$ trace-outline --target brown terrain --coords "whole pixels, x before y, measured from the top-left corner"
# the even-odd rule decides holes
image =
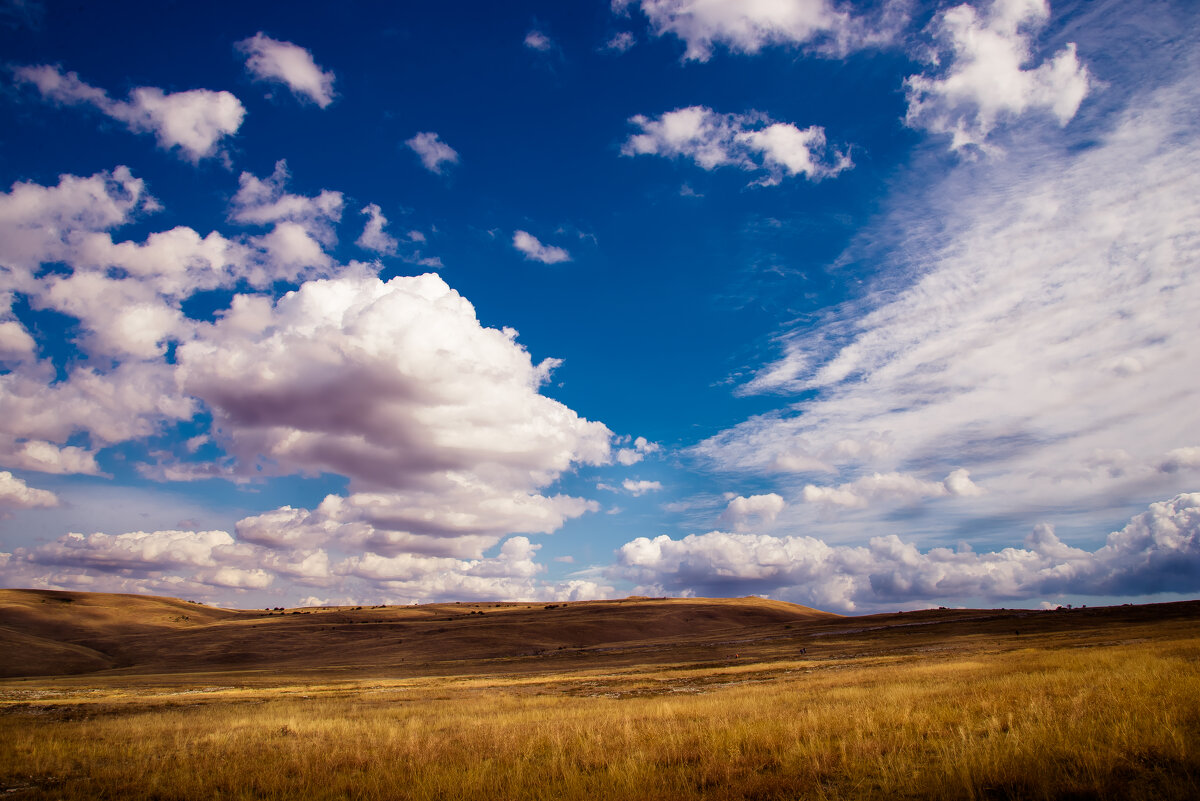
[[[1200,790],[1200,601],[1051,611],[943,609],[847,617],[760,598],[720,599],[633,598],[573,603],[476,603],[271,610],[224,610],[169,597],[0,589],[0,796],[33,801],[245,799],[410,799],[611,801],[852,801],[1026,799],[1192,801]]]
[[[1025,647],[1032,641],[1078,647],[1139,642],[1164,626],[1187,629],[1200,623],[1200,601],[1051,611],[1015,610],[932,610],[846,617],[793,604],[754,597],[734,599],[632,599],[562,603],[447,603],[416,606],[334,607],[282,610],[225,610],[169,597],[33,590],[0,590],[0,678],[100,674],[114,678],[149,674],[236,673],[245,678],[292,674],[403,676],[522,673],[662,664],[690,665],[742,663],[798,658],[821,662],[879,656],[932,655],[952,648],[1001,652]]]

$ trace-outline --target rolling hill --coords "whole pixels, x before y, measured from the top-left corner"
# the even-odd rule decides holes
[[[634,598],[563,603],[503,602],[444,603],[415,606],[329,607],[277,610],[225,610],[174,598],[116,594],[9,589],[0,591],[0,678],[102,674],[108,677],[189,674],[198,682],[218,674],[237,674],[240,681],[269,681],[285,674],[319,673],[330,677],[529,673],[636,668],[654,665],[722,666],[740,661],[805,660],[830,664],[867,657],[930,656],[952,649],[1016,652],[1033,645],[1074,648],[1143,640],[1161,634],[1163,627],[1186,627],[1200,623],[1200,601],[1048,611],[1020,609],[940,609],[846,617],[793,604],[754,597],[731,599]]]
[[[636,654],[665,649],[703,652],[729,641],[777,635],[786,627],[837,620],[839,616],[788,603],[760,599],[630,599],[563,603],[456,603],[409,606],[307,608],[278,611],[223,610],[174,598],[132,595],[34,590],[0,590],[0,677],[76,674],[109,671],[134,673],[182,671],[348,669],[368,667],[406,671],[431,663],[505,662],[577,656],[584,652],[618,658],[621,652]]]

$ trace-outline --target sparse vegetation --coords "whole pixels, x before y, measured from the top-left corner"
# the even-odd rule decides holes
[[[0,794],[19,799],[367,798],[508,799],[1193,799],[1200,794],[1200,633],[1195,606],[1179,605],[1157,613],[1141,608],[1030,613],[1020,610],[1022,635],[1013,634],[1013,617],[961,610],[908,613],[902,618],[817,619],[754,629],[756,638],[667,645],[565,649],[527,658],[444,661],[408,667],[312,665],[291,674],[259,668],[167,673],[128,669],[71,677],[0,681]],[[294,632],[332,631],[297,618],[225,617],[209,626],[290,626]],[[538,621],[541,604],[494,608],[497,618]],[[593,620],[598,606],[563,604],[551,628],[577,613]],[[611,617],[636,608],[629,602],[598,608]],[[445,618],[419,611],[430,632]],[[706,609],[678,604],[679,615],[699,615]]]
[[[922,660],[881,658],[859,667],[789,663],[704,669],[630,670],[611,675],[584,672],[554,677],[427,679],[245,688],[132,691],[127,687],[5,688],[6,715],[0,716],[0,784],[16,797],[189,799],[194,798],[728,799],[859,798],[1194,798],[1200,795],[1200,708],[1200,641],[1190,639],[1159,650],[1138,645]]]

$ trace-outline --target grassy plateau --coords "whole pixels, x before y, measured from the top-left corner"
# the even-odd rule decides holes
[[[1200,602],[1069,610],[939,610],[848,618],[763,599],[647,599],[559,604],[489,603],[231,612],[169,598],[3,589],[0,605],[0,797],[20,799],[1010,799],[1197,799],[1200,791]]]

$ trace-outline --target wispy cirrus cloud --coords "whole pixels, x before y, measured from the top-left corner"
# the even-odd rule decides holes
[[[924,240],[918,213],[897,208],[897,224],[908,244],[885,289],[835,311],[821,323],[783,335],[783,358],[766,366],[743,389],[750,392],[811,393],[810,398],[745,422],[697,445],[693,453],[724,469],[798,479],[794,490],[848,509],[873,507],[858,490],[875,475],[915,474],[932,503],[947,503],[976,520],[1089,512],[1094,518],[1177,492],[1200,480],[1189,454],[1200,419],[1194,375],[1200,374],[1200,352],[1190,344],[1200,337],[1200,284],[1192,267],[1200,260],[1200,185],[1190,165],[1200,152],[1200,140],[1187,120],[1196,95],[1187,82],[1143,96],[1089,147],[1073,150],[1033,141],[998,163],[963,164],[966,175],[930,189],[945,226]],[[938,478],[962,467],[988,493],[964,497]],[[883,509],[904,503],[901,492],[877,511],[854,519],[884,522]],[[840,476],[840,483],[811,480],[815,472]]]

